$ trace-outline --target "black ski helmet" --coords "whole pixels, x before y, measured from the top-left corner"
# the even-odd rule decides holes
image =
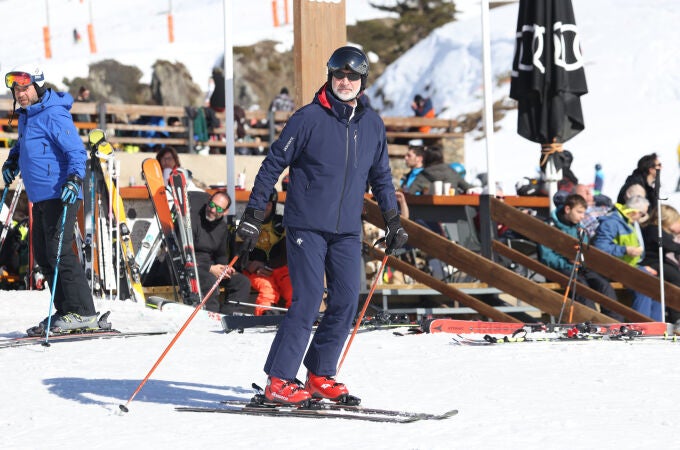
[[[356,47],[350,46],[344,46],[335,50],[329,59],[327,63],[328,76],[327,81],[330,84],[333,71],[343,69],[350,70],[361,75],[361,85],[360,92],[365,89],[367,76],[369,72],[369,64],[368,59],[363,51]]]

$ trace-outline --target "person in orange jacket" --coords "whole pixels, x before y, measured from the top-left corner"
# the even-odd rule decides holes
[[[265,217],[256,246],[250,254],[249,261],[243,272],[250,280],[252,287],[259,292],[255,303],[264,306],[276,306],[280,298],[284,298],[287,309],[291,305],[293,289],[290,280],[286,256],[286,244],[285,229],[283,225],[283,216],[276,213],[276,206],[278,199],[278,193],[274,188],[265,209]],[[264,315],[274,310],[262,307],[255,307],[255,315]]]
[[[416,94],[412,103],[411,107],[416,117],[435,118],[435,112],[433,107],[432,102],[429,98],[423,98],[420,94]],[[423,126],[418,128],[418,131],[422,133],[429,133],[432,127],[430,126]]]

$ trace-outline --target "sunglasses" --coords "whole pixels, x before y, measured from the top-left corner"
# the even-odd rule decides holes
[[[5,77],[5,81],[6,87],[11,89],[18,85],[18,86],[22,87],[26,87],[30,85],[35,82],[44,81],[44,75],[34,76],[28,73],[24,72],[8,72]]]
[[[356,81],[361,79],[361,75],[357,73],[353,72],[344,72],[341,70],[337,70],[332,72],[333,77],[338,80],[342,80],[346,77],[349,81]]]
[[[223,208],[215,204],[214,201],[210,201],[208,204],[209,207],[216,210],[217,213],[223,213],[225,210],[225,208]]]

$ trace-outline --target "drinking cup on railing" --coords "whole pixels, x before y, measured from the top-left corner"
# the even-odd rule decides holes
[[[446,182],[444,183],[443,184],[443,195],[452,195],[451,192],[451,184],[450,182]]]

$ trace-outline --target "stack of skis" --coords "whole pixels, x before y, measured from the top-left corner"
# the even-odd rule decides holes
[[[125,300],[129,299],[144,304],[145,298],[142,287],[139,266],[136,261],[125,209],[119,190],[120,161],[114,158],[113,148],[106,138],[104,131],[96,129],[89,132],[88,141],[90,156],[84,186],[83,228],[76,222],[75,236],[79,257],[84,269],[93,294],[105,298]]]
[[[200,303],[201,298],[195,257],[186,179],[181,169],[175,169],[170,173],[167,188],[159,162],[154,159],[146,159],[143,163],[142,170],[152,203],[155,217],[150,221],[137,252],[133,245],[125,208],[119,191],[120,161],[115,159],[112,145],[108,142],[104,131],[95,128],[88,135],[89,160],[83,187],[83,210],[75,226],[74,235],[78,257],[84,269],[93,296],[146,303],[145,295],[142,286],[142,279],[160,255],[160,251],[164,246],[171,271],[174,285],[178,287],[182,302],[193,305]],[[13,218],[24,184],[19,180],[9,203],[8,213],[0,228],[0,249],[2,249],[7,237],[13,226]],[[42,277],[33,263],[31,250],[27,262],[30,269],[25,279],[27,287],[42,289]],[[0,205],[4,205],[10,191],[9,185],[3,189]],[[29,226],[30,230],[31,206],[29,202]]]
[[[176,169],[170,174],[167,188],[159,162],[151,157],[143,161],[142,171],[154,212],[154,217],[150,222],[137,252],[133,247],[130,229],[118,185],[120,166],[113,156],[113,149],[102,130],[93,130],[89,135],[90,160],[84,212],[85,233],[82,239],[77,236],[82,250],[81,259],[94,294],[104,297],[115,295],[119,299],[128,299],[145,304],[146,300],[142,287],[142,279],[160,255],[161,248],[165,249],[166,260],[170,267],[174,285],[178,287],[183,303],[195,305],[201,301],[195,257],[186,179],[182,171]]]

